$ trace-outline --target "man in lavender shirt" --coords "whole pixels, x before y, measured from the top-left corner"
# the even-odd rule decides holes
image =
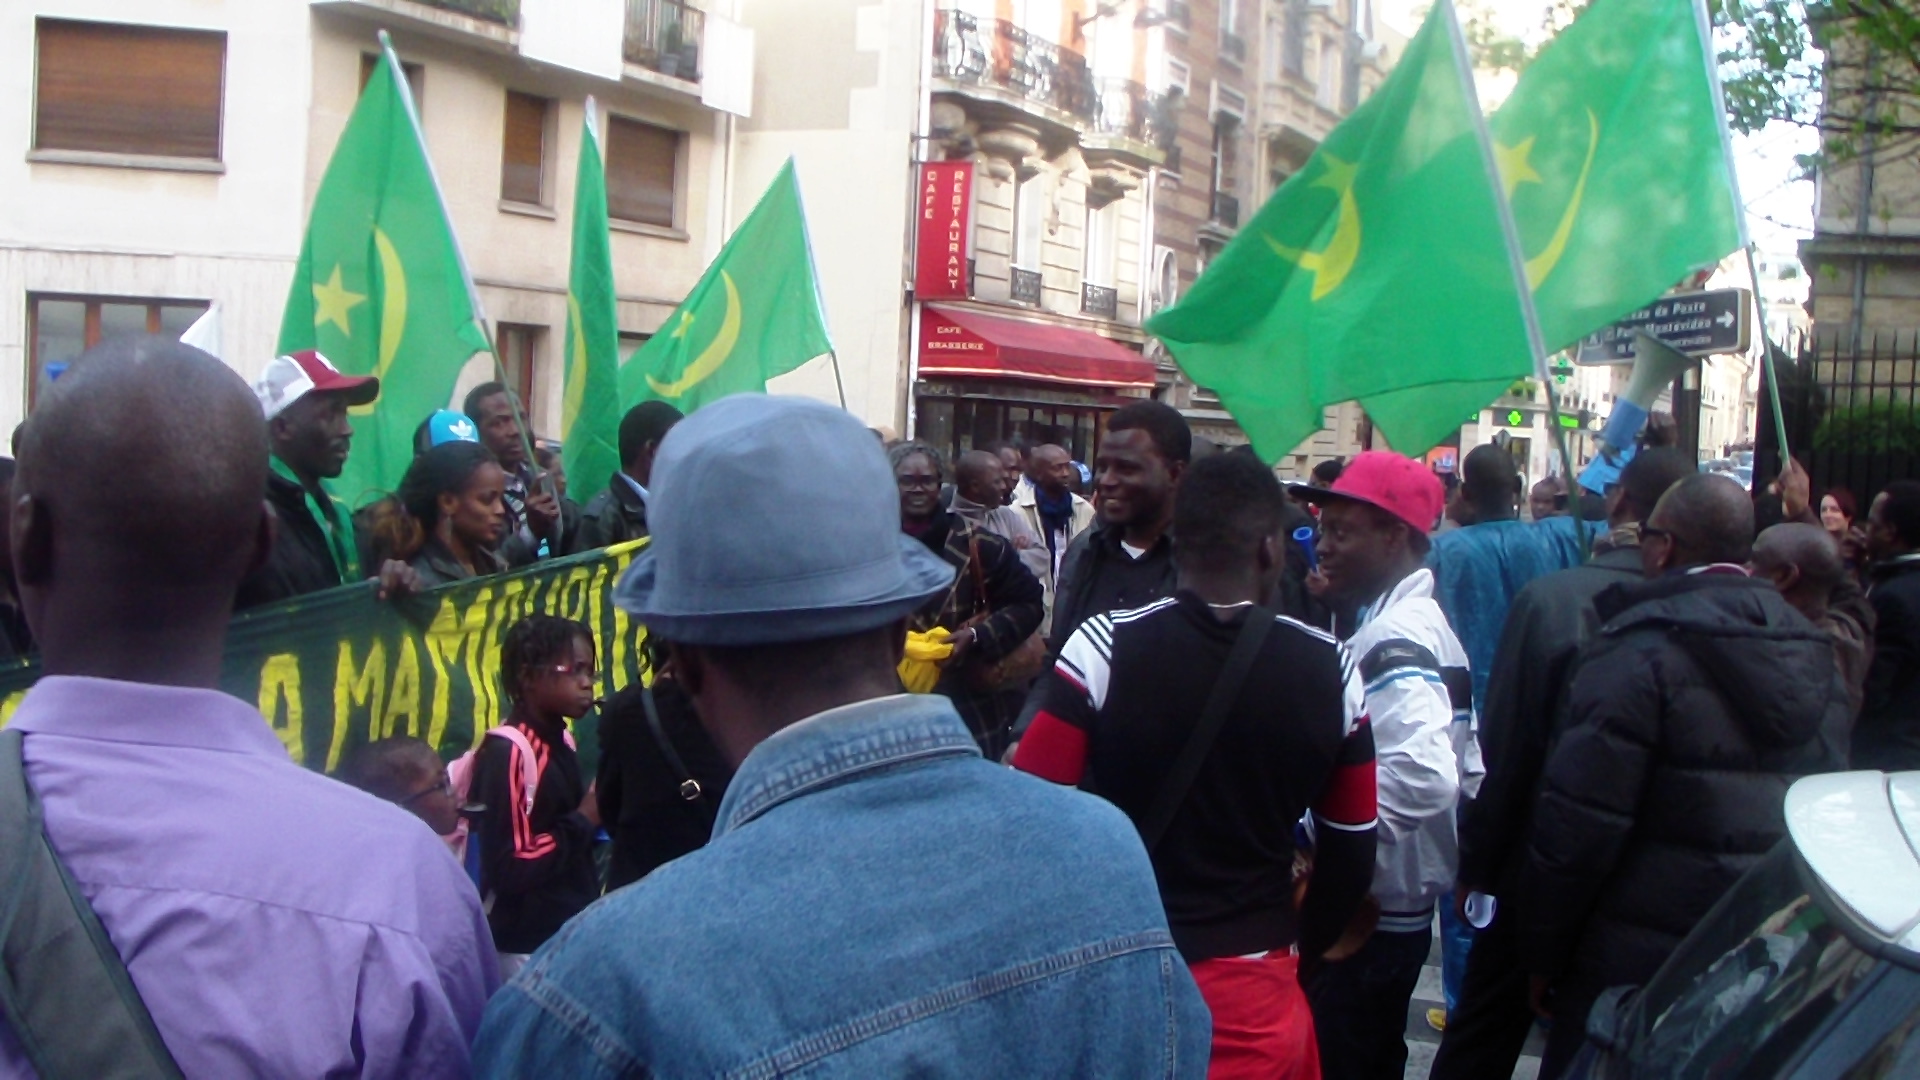
[[[263,502],[268,450],[260,408],[243,380],[210,356],[161,338],[112,341],[89,351],[53,386],[27,426],[14,491],[13,547],[23,608],[40,646],[44,674],[10,720],[24,735],[25,774],[42,801],[49,839],[102,921],[173,1057],[188,1077],[464,1077],[483,1005],[500,980],[475,889],[429,828],[404,811],[299,767],[253,706],[217,690],[227,620],[239,581],[263,561],[274,530]],[[14,1032],[0,1016],[0,1079],[34,1075]]]

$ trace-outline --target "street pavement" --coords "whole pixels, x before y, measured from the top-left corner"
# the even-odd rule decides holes
[[[1404,1075],[1405,1080],[1425,1080],[1441,1038],[1426,1022],[1427,1009],[1444,1007],[1439,933],[1436,925],[1433,945],[1408,1010],[1406,1037],[1409,1048],[1409,1059]],[[1543,1034],[1537,1026],[1530,1036],[1521,1058],[1512,1076],[1512,1080],[1536,1080],[1544,1044]]]

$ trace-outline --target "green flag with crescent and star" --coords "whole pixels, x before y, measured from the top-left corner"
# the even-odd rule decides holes
[[[1196,383],[1217,393],[1266,461],[1276,461],[1321,427],[1324,406],[1417,387],[1516,379],[1536,369],[1536,340],[1529,331],[1523,282],[1495,184],[1492,158],[1451,3],[1439,0],[1384,84],[1329,135],[1299,173],[1288,180],[1234,238],[1177,305],[1155,316],[1148,325]],[[1415,454],[1437,443],[1462,422],[1456,413],[1374,418],[1393,447]]]
[[[655,334],[623,364],[620,374],[620,400],[624,408],[648,399],[664,400],[687,412],[730,394],[765,391],[766,381],[831,351],[794,164],[790,158],[683,302]]]
[[[618,433],[620,421],[618,329],[605,176],[593,97],[587,98],[573,209],[572,258],[569,283],[562,426],[564,464],[568,474],[596,486],[619,470]]]
[[[1596,0],[1527,67],[1510,96],[1489,121],[1502,182],[1511,204],[1546,349],[1562,349],[1651,302],[1690,274],[1713,265],[1745,243],[1744,224],[1722,121],[1723,109],[1701,0]],[[1401,410],[1436,411],[1458,417],[1470,415],[1504,390],[1504,382],[1407,395],[1382,406],[1377,422]]]
[[[395,488],[412,458],[412,432],[433,410],[448,407],[460,370],[475,353],[490,351],[478,302],[434,174],[404,75],[383,34],[381,55],[337,143],[316,195],[283,318],[278,345],[281,352],[315,348],[346,374],[379,376],[382,390],[375,404],[353,409],[354,442],[336,491],[354,506]]]

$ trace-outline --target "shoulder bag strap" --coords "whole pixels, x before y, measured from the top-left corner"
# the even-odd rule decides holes
[[[176,1080],[183,1075],[168,1050],[112,942],[81,891],[46,839],[40,803],[25,779],[20,731],[0,731],[0,1006],[1,1010],[42,1080],[135,1080],[158,1077]]]
[[[642,703],[650,732],[669,769],[678,780],[678,793],[681,799],[689,803],[700,802],[705,794],[702,785],[694,778],[668,736],[659,715],[652,687],[648,686],[642,690]]]
[[[1214,684],[1198,721],[1140,823],[1141,836],[1149,853],[1154,850],[1188,795],[1192,785],[1210,752],[1232,706],[1237,700],[1276,617],[1272,610],[1255,604],[1249,611],[1221,672]]]

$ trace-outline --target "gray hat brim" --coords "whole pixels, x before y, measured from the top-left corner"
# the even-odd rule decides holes
[[[612,601],[662,639],[688,645],[728,647],[782,644],[843,636],[875,629],[903,619],[951,586],[958,571],[917,539],[900,532],[899,539],[904,572],[902,584],[891,593],[859,604],[829,608],[675,613],[655,610],[654,601],[658,593],[658,564],[652,546],[640,552],[614,589]]]

